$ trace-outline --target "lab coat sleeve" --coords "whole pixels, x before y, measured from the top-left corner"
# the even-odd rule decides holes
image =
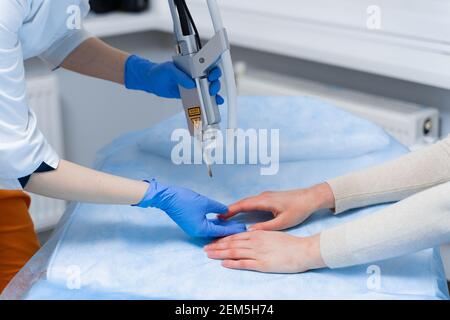
[[[357,172],[328,181],[335,197],[335,210],[336,214],[355,208],[365,207],[371,205],[399,201],[431,187],[450,181],[450,136],[448,138],[434,145],[378,166]]]
[[[40,58],[46,62],[54,69],[58,68],[62,63],[65,59],[68,56],[81,44],[88,39],[92,37],[88,32],[83,29],[79,30],[76,30],[69,32],[62,38],[54,42],[50,48],[40,55]]]
[[[331,268],[338,268],[369,263],[399,256],[438,246],[450,242],[450,183],[445,183],[417,194],[369,216],[323,231],[320,238],[321,254],[326,265]]]
[[[56,169],[60,159],[38,128],[35,115],[28,107],[26,101],[26,87],[22,48],[18,35],[24,16],[23,8],[14,1],[6,1],[3,5],[7,6],[6,10],[1,10],[0,15],[0,189],[22,189],[18,179],[32,174],[43,162]]]
[[[89,38],[93,36],[82,28],[82,22],[87,15],[90,8],[88,0],[79,0],[78,10],[80,27],[70,23],[70,20],[65,19],[57,20],[59,24],[59,29],[62,30],[53,40],[52,45],[39,56],[43,60],[49,64],[54,69],[58,68],[66,58],[68,56],[81,44]]]

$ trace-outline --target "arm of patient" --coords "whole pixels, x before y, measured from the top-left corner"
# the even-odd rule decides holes
[[[393,202],[401,200],[431,187],[450,181],[450,137],[441,142],[417,152],[412,153],[391,162],[365,170],[334,179],[327,182],[331,188],[335,199],[335,208],[336,214],[355,208],[363,207],[375,204]]]
[[[358,172],[343,176],[309,188],[282,192],[266,192],[259,195],[241,200],[230,206],[227,214],[221,215],[221,219],[228,219],[241,212],[260,211],[271,211],[276,219],[252,226],[250,230],[283,230],[299,224],[306,220],[312,213],[325,208],[330,209],[334,208],[336,214],[352,209],[377,204],[399,201],[431,187],[450,181],[450,137],[441,142],[417,152],[411,153],[396,160]]]
[[[420,193],[376,213],[324,231],[320,234],[304,238],[295,237],[286,233],[263,231],[255,231],[232,236],[221,240],[205,247],[209,258],[223,260],[223,266],[234,269],[256,270],[263,272],[286,273],[302,272],[313,269],[325,267],[338,268],[374,262],[407,254],[434,247],[444,243],[450,242],[450,202],[447,197],[450,192],[450,183],[446,183]]]
[[[322,259],[329,268],[337,268],[368,263],[395,257],[419,251],[423,249],[430,248],[450,242],[450,202],[448,196],[450,192],[450,183],[445,183],[417,194],[372,215],[323,231],[320,237],[320,248]]]
[[[328,181],[335,198],[335,205],[337,214],[350,209],[381,203],[404,200],[373,215],[324,231],[321,236],[320,243],[322,258],[328,266],[334,268],[360,264],[394,257],[439,245],[450,241],[450,204],[448,197],[450,190],[450,184],[444,183],[450,181],[450,137],[441,142],[423,150],[408,155],[383,165]]]
[[[324,231],[320,234],[305,238],[297,238],[285,233],[262,231],[251,232],[226,238],[205,247],[209,258],[224,260],[223,264],[226,268],[256,270],[263,272],[279,272],[284,273],[301,272],[326,266],[330,268],[340,268],[374,262],[404,255],[450,242],[450,202],[448,198],[450,191],[450,183],[446,183],[424,191],[378,212]]]
[[[350,209],[386,202],[403,201],[372,215],[324,231],[319,235],[305,239],[297,240],[301,243],[308,242],[313,243],[309,256],[321,258],[312,260],[321,261],[330,268],[335,268],[361,264],[399,256],[439,245],[450,241],[450,202],[448,198],[450,191],[450,183],[443,184],[450,181],[450,137],[437,144],[380,166],[347,175],[307,189],[284,192],[271,192],[239,201],[231,206],[228,214],[221,217],[227,219],[241,212],[257,210],[272,211],[276,219],[253,226],[251,230],[281,230],[303,222],[314,212],[322,208],[336,208],[337,214]],[[263,233],[259,236],[277,242],[275,247],[285,247],[286,239],[278,239],[275,233]],[[301,265],[296,272],[300,272],[313,268],[321,267],[321,263],[316,265]],[[267,272],[286,271],[276,266],[260,270]],[[272,253],[266,256],[268,262],[274,260]],[[303,259],[304,252],[298,255]],[[221,259],[229,257],[222,254]],[[238,264],[237,268],[246,268]],[[295,254],[291,251],[287,256]]]

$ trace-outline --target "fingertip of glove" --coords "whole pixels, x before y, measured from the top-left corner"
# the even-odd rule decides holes
[[[217,95],[216,98],[216,103],[219,105],[223,105],[225,101],[223,97],[219,95]]]
[[[210,95],[212,96],[216,96],[220,91],[221,87],[221,83],[217,80],[212,82],[211,82],[209,90]]]
[[[222,75],[222,72],[220,68],[218,67],[214,67],[210,72],[208,76],[208,80],[211,82],[218,80]]]

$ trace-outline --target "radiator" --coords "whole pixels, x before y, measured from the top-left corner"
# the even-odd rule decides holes
[[[288,77],[272,73],[256,71],[248,72],[244,63],[237,63],[235,68],[239,92],[244,95],[274,95],[297,96],[311,96],[330,103],[371,121],[381,126],[399,141],[413,150],[435,142],[439,139],[440,123],[438,109],[418,105],[397,100],[359,92],[353,90],[340,88],[302,79]]]
[[[27,96],[29,107],[35,112],[38,122],[38,126],[58,154],[62,157],[64,153],[63,129],[58,87],[56,76],[50,74],[27,78]],[[66,202],[31,194],[32,201],[30,211],[37,233],[52,229],[57,223],[63,214],[66,208]]]

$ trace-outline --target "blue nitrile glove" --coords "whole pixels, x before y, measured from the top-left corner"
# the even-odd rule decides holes
[[[150,186],[143,200],[137,206],[143,208],[157,208],[162,210],[189,235],[195,237],[209,237],[214,238],[225,237],[233,234],[245,232],[247,226],[232,221],[228,222],[207,219],[206,215],[210,213],[222,214],[228,211],[227,206],[203,196],[190,190],[178,187],[167,187],[153,179],[149,182]]]
[[[135,55],[131,55],[127,60],[125,66],[125,85],[128,89],[145,91],[161,97],[180,99],[179,85],[187,89],[192,89],[196,87],[194,80],[188,75],[176,67],[173,62],[167,62],[159,64],[139,57]],[[221,69],[217,67],[210,71],[208,78],[210,82],[210,92],[211,96],[216,96],[216,100],[219,105],[224,104],[224,99],[218,94],[221,88],[221,85],[219,80],[222,75]]]

